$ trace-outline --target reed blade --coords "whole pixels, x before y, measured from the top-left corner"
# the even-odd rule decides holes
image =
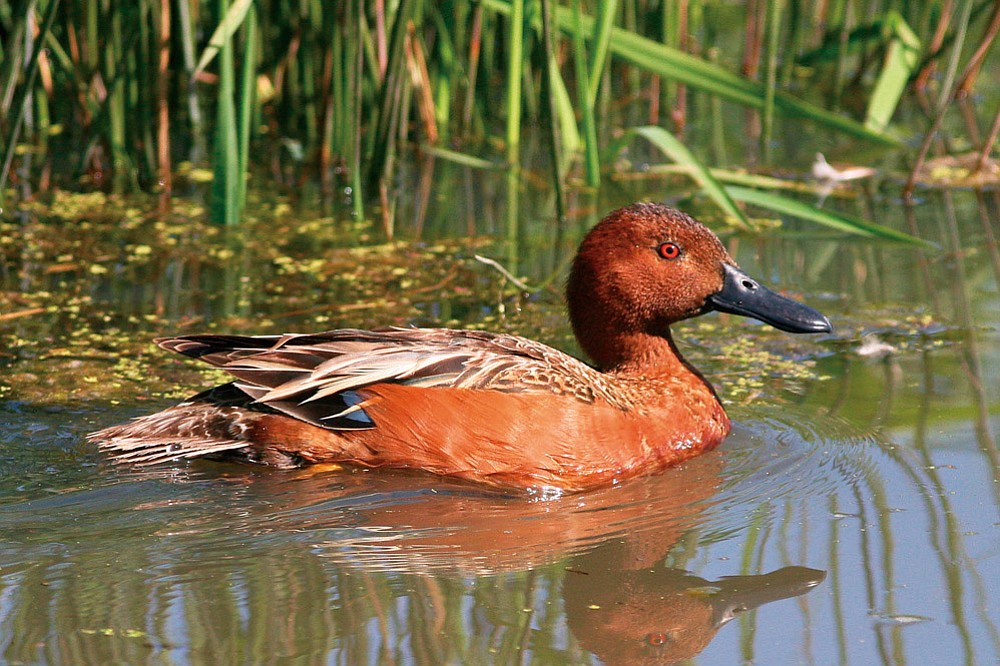
[[[648,141],[677,163],[685,167],[690,175],[699,185],[703,191],[730,219],[736,226],[746,229],[751,226],[749,221],[733,200],[727,190],[712,173],[708,167],[693,155],[685,144],[663,128],[656,126],[643,126],[629,129],[615,145],[614,153],[633,141],[635,137],[641,137]]]
[[[894,10],[889,12],[884,22],[890,35],[885,58],[877,80],[869,99],[865,120],[865,126],[877,132],[886,131],[909,81],[919,63],[921,48],[920,40],[899,13]]]
[[[511,0],[509,17],[506,112],[507,118],[505,135],[506,139],[506,156],[508,166],[513,168],[519,165],[520,157],[521,100],[521,81],[523,73],[524,0]]]
[[[225,45],[229,44],[232,36],[243,23],[249,11],[254,4],[254,0],[236,0],[226,11],[223,18],[215,29],[195,68],[194,76],[200,74],[222,49]]]
[[[608,47],[612,54],[647,71],[748,107],[762,110],[764,103],[764,84],[740,76],[707,61],[677,50],[633,32],[613,27]],[[899,146],[900,142],[896,138],[870,129],[851,119],[784,92],[776,91],[774,97],[775,109],[787,115],[801,117],[852,136],[884,145]],[[570,7],[556,7],[556,23],[562,31],[571,35],[576,28],[576,19]],[[503,0],[481,0],[484,6],[503,15],[509,14],[511,5]],[[594,18],[584,14],[580,18],[579,25],[585,37],[593,34]],[[534,29],[540,29],[540,24],[534,24]]]
[[[241,178],[236,110],[234,100],[236,75],[235,70],[231,32],[225,32],[225,38],[218,50],[219,56],[219,75],[218,96],[216,104],[216,122],[213,152],[213,179],[211,196],[210,215],[213,222],[234,227],[239,221],[239,207],[238,203],[240,187],[237,179]],[[228,15],[227,0],[219,0],[220,15]]]
[[[875,239],[928,246],[933,244],[909,234],[881,225],[842,214],[819,209],[809,203],[768,192],[737,186],[730,185],[725,188],[733,199],[758,206],[775,212],[792,216],[819,224],[835,230]]]
[[[39,58],[45,38],[51,29],[60,0],[50,0],[37,35],[35,39],[35,47],[28,61],[23,84],[16,94],[12,104],[13,114],[4,148],[4,156],[0,173],[0,204],[3,204],[3,194],[16,148],[21,127],[37,74],[39,65]],[[33,11],[33,2],[26,11]]]

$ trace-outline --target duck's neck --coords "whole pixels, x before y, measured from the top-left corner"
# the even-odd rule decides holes
[[[702,377],[682,356],[676,346],[669,331],[665,330],[663,334],[657,335],[637,331],[609,333],[601,341],[600,345],[589,344],[587,351],[604,371],[645,377],[674,376],[690,372]]]

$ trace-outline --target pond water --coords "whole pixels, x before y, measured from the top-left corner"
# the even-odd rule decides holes
[[[68,197],[5,224],[0,281],[0,659],[5,663],[130,663],[544,664],[737,663],[776,664],[987,664],[1000,660],[1000,489],[996,434],[1000,426],[998,194],[929,191],[909,210],[877,183],[826,203],[934,241],[928,248],[860,241],[787,220],[781,230],[759,236],[724,234],[733,254],[747,271],[825,311],[836,327],[833,335],[792,337],[747,320],[711,315],[675,327],[681,350],[714,381],[737,425],[721,449],[657,476],[579,495],[535,499],[413,473],[324,469],[280,471],[208,462],[136,470],[110,467],[84,439],[87,432],[162,408],[219,380],[218,376],[158,351],[147,342],[158,335],[206,330],[261,333],[394,324],[469,326],[516,332],[576,353],[558,291],[579,237],[605,212],[634,198],[680,199],[680,184],[653,180],[619,184],[601,196],[576,195],[564,224],[551,219],[551,194],[450,165],[426,162],[402,179],[416,194],[397,210],[397,242],[384,242],[380,229],[313,216],[280,201],[259,200],[246,234],[232,236],[198,223],[198,205],[179,202],[173,214],[157,219],[143,203]],[[492,258],[539,290],[527,296],[476,254]]]

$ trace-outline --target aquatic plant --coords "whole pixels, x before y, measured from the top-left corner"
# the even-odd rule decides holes
[[[745,107],[744,129],[760,146],[739,161],[768,166],[775,135],[802,121],[822,132],[898,149],[902,138],[892,125],[900,100],[909,89],[935,98],[927,104],[928,130],[906,188],[910,192],[948,110],[972,90],[1000,23],[1000,9],[992,2],[912,3],[885,11],[875,2],[749,2],[745,6],[677,0],[501,0],[294,2],[287,0],[139,0],[135,1],[21,0],[0,7],[0,150],[0,201],[12,183],[20,199],[69,179],[117,193],[138,188],[161,193],[161,208],[169,205],[175,162],[209,163],[213,177],[211,212],[217,223],[237,224],[246,200],[246,181],[254,163],[268,166],[274,179],[290,183],[315,177],[327,192],[346,191],[359,217],[365,203],[378,200],[389,209],[395,163],[403,147],[416,146],[445,159],[480,168],[519,168],[523,125],[547,127],[559,216],[566,185],[598,186],[631,145],[646,139],[684,169],[733,225],[749,226],[732,188],[707,168],[708,156],[681,149],[692,103],[709,102],[713,135],[725,132],[721,104]],[[999,115],[985,136],[970,124],[968,133],[983,170],[1000,129]],[[866,230],[820,213],[812,220],[842,230]],[[754,198],[753,205],[788,211],[773,195]]]

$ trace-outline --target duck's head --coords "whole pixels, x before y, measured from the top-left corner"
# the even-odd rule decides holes
[[[585,352],[602,367],[611,368],[628,362],[629,347],[648,335],[669,340],[669,324],[713,310],[753,317],[784,331],[795,333],[829,332],[832,326],[824,315],[809,307],[771,291],[743,272],[711,231],[688,215],[664,205],[639,203],[611,212],[585,236],[573,264],[567,287],[569,313],[573,328]]]

